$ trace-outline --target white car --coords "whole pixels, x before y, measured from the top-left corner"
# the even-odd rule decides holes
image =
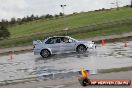
[[[46,39],[42,42],[40,40],[34,41],[33,42],[34,50],[33,48],[34,55],[40,55],[44,58],[46,58],[53,54],[67,53],[72,52],[76,52],[81,54],[86,52],[88,48],[89,49],[92,48],[92,49],[96,48],[96,44],[94,42],[90,41],[79,41],[75,39],[68,36],[52,36],[54,37],[50,37]]]

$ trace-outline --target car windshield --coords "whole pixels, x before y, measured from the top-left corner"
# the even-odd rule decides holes
[[[78,42],[78,40],[70,37],[70,39],[76,42]]]

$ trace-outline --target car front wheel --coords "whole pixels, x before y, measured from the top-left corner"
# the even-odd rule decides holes
[[[50,56],[50,51],[46,49],[45,49],[41,51],[40,55],[44,58],[46,58]]]
[[[86,52],[87,48],[83,45],[79,45],[76,50],[78,52],[76,53],[82,54]]]

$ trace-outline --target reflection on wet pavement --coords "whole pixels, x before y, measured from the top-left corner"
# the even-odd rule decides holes
[[[99,44],[97,47],[97,49],[93,50],[89,50],[91,51],[84,55],[79,55],[75,53],[65,54],[56,55],[52,55],[50,58],[46,59],[41,58],[41,56],[37,56],[33,55],[33,52],[24,53],[16,55],[15,54],[13,59],[10,59],[10,56],[0,56],[0,81],[13,80],[18,79],[37,78],[37,80],[41,80],[49,78],[55,78],[59,77],[61,78],[65,76],[77,74],[75,72],[79,71],[81,67],[83,67],[90,70],[115,68],[123,67],[132,66],[132,43],[130,40],[128,43],[128,47],[124,47],[123,43],[111,43],[107,44],[103,47],[102,48]],[[67,73],[69,74],[66,74]]]

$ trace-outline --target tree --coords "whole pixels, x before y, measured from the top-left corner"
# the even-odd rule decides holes
[[[53,16],[51,15],[49,15],[49,18],[53,18]]]
[[[17,22],[20,26],[22,23],[22,19],[21,18],[17,18]]]
[[[0,28],[0,39],[8,38],[10,35],[10,33],[7,28],[8,27],[2,26]]]
[[[23,19],[22,17],[22,22],[27,22],[27,20],[25,16]]]
[[[53,18],[53,16],[49,14],[48,13],[45,17],[46,19],[49,18]]]
[[[7,23],[5,19],[2,19],[0,26],[7,26]]]
[[[35,17],[35,20],[39,20],[40,18],[37,14]]]
[[[0,26],[8,26],[9,24],[8,20],[6,19],[2,19],[1,23],[0,21]]]
[[[61,11],[59,15],[62,16],[64,15]]]
[[[31,20],[32,22],[35,18],[36,17],[32,14],[30,18],[31,18]]]
[[[9,23],[14,24],[16,23],[16,19],[15,18],[11,18],[11,22]]]
[[[54,17],[57,18],[60,16],[56,14],[55,15]]]
[[[27,16],[26,18],[26,22],[27,22],[31,21],[31,17]]]
[[[45,16],[43,15],[39,17],[41,18],[40,19],[44,20],[45,18]]]

